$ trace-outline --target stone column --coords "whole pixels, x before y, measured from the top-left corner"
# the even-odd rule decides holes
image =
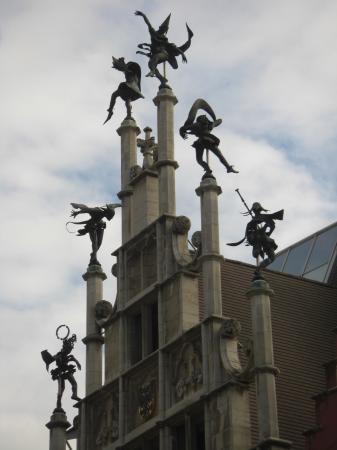
[[[103,281],[107,278],[100,265],[92,265],[88,267],[87,272],[83,275],[83,279],[87,282],[87,315],[86,332],[87,334],[83,341],[86,346],[86,396],[87,396],[102,386],[102,346],[104,340],[100,333],[95,320],[95,306],[97,302],[103,299]]]
[[[203,285],[205,312],[206,317],[213,315],[213,314],[222,316],[221,282],[221,261],[219,243],[218,201],[218,196],[223,192],[214,178],[206,178],[201,181],[200,185],[196,190],[197,195],[200,196],[201,202],[202,255],[201,257],[202,263]]]
[[[116,132],[121,136],[121,190],[118,194],[118,196],[122,202],[122,243],[125,243],[133,234],[132,211],[131,202],[132,190],[129,186],[130,176],[130,167],[137,165],[137,135],[141,132],[134,119],[124,119],[121,125]]]
[[[70,424],[67,419],[65,412],[61,409],[55,409],[50,419],[50,422],[47,423],[46,426],[50,431],[49,450],[66,450],[66,429],[69,428]]]
[[[159,173],[159,215],[166,214],[175,215],[176,210],[175,197],[175,169],[179,166],[174,159],[174,106],[177,102],[177,99],[170,88],[161,88],[153,101],[157,107],[158,142],[158,159],[157,166]]]
[[[257,447],[267,450],[276,450],[290,447],[290,442],[279,439],[279,432],[275,378],[278,373],[278,369],[274,365],[270,300],[270,296],[274,295],[267,282],[263,279],[255,279],[252,283],[247,295],[251,302],[252,320],[252,330],[257,393],[257,404],[259,431],[259,437],[260,441]]]

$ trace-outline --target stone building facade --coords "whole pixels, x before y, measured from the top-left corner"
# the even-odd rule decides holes
[[[79,405],[78,423],[67,432],[68,423],[65,416],[52,418],[48,426],[51,430],[50,450],[65,450],[66,439],[77,439],[77,450],[257,450],[304,449],[304,433],[307,429],[307,449],[321,449],[310,396],[324,389],[324,380],[320,365],[336,357],[329,342],[329,331],[336,326],[337,313],[336,288],[285,274],[265,271],[268,282],[263,279],[252,280],[254,268],[248,264],[225,260],[219,253],[218,197],[222,191],[213,177],[203,178],[195,191],[200,200],[201,230],[189,238],[190,222],[187,216],[176,216],[175,199],[175,171],[178,166],[174,154],[174,106],[177,100],[172,90],[166,87],[160,89],[154,101],[157,111],[157,143],[147,127],[142,139],[135,119],[125,119],[117,130],[121,143],[121,189],[118,195],[122,204],[122,246],[114,251],[117,261],[111,272],[117,279],[117,297],[114,305],[104,299],[103,284],[107,277],[100,266],[91,265],[83,276],[87,290],[86,335],[83,341],[86,346],[86,395]],[[137,157],[138,147],[142,156],[142,163]]]

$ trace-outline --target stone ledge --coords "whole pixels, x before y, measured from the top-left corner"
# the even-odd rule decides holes
[[[270,438],[264,439],[265,440],[259,442],[256,447],[254,447],[250,450],[275,450],[286,449],[290,448],[292,443],[290,441],[278,438],[268,437]]]
[[[133,195],[133,190],[131,189],[124,189],[117,193],[118,198],[121,200],[123,200],[124,197],[127,197]]]
[[[104,338],[102,335],[98,334],[91,334],[89,335],[88,335],[82,339],[82,342],[86,345],[89,343],[93,342],[97,342],[103,344],[104,344]]]

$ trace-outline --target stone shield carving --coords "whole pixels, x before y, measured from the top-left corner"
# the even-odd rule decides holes
[[[142,384],[139,389],[138,395],[139,401],[138,412],[141,417],[145,420],[150,419],[153,415],[155,411],[155,402],[156,398],[155,393],[156,392],[155,388],[155,380],[151,380]]]
[[[175,372],[173,381],[174,385],[176,400],[180,400],[202,386],[203,377],[202,376],[202,361],[201,352],[198,343],[194,342],[185,343],[182,348],[175,368]]]
[[[223,367],[227,373],[234,379],[241,381],[250,381],[252,377],[253,359],[253,352],[251,342],[249,339],[244,347],[238,340],[241,329],[241,325],[239,320],[229,318],[224,320],[223,324],[219,331],[219,336],[220,344],[219,342],[220,356]],[[244,367],[242,366],[240,358],[239,349],[243,349],[247,361]]]

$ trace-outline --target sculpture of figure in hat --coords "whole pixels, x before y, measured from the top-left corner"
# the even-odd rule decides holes
[[[84,225],[84,227],[77,230],[77,236],[82,236],[88,233],[92,244],[92,250],[89,265],[100,265],[97,259],[97,252],[102,243],[104,232],[106,225],[104,218],[110,221],[114,217],[116,208],[122,206],[119,204],[106,204],[106,206],[100,207],[89,207],[83,204],[71,203],[71,206],[75,209],[71,211],[71,217],[75,217],[80,214],[86,214],[90,215],[90,219],[79,222],[73,222],[69,221],[66,225],[70,224],[80,225]],[[75,211],[76,208],[79,211]]]
[[[259,274],[259,270],[266,267],[274,261],[275,257],[275,251],[278,247],[271,235],[275,228],[275,220],[283,220],[284,213],[283,209],[271,214],[265,214],[268,210],[264,209],[259,202],[254,202],[251,208],[248,207],[237,188],[236,191],[240,197],[247,209],[247,212],[243,215],[250,215],[252,218],[246,227],[245,236],[240,241],[226,244],[232,246],[237,246],[246,241],[246,245],[249,245],[253,247],[252,252],[253,257],[256,258],[258,267],[256,273]],[[259,262],[259,257],[263,258],[261,262]],[[266,255],[268,257],[264,259]]]
[[[112,93],[110,102],[108,110],[108,115],[104,123],[110,120],[113,114],[113,110],[117,97],[123,98],[121,99],[125,101],[127,112],[126,118],[131,118],[131,102],[132,102],[140,98],[144,98],[141,92],[141,70],[140,66],[136,63],[131,61],[126,63],[123,57],[119,58],[119,59],[112,57],[113,63],[112,67],[117,70],[124,72],[126,81],[119,84],[118,89]]]
[[[212,177],[212,171],[209,166],[208,161],[203,160],[204,151],[207,150],[207,156],[209,151],[216,155],[220,161],[226,168],[228,173],[238,173],[231,164],[230,165],[224,157],[219,147],[220,141],[216,136],[211,133],[213,129],[222,123],[222,119],[217,119],[213,110],[209,104],[204,99],[197,99],[193,104],[188,115],[188,117],[184,124],[180,129],[180,134],[185,140],[188,134],[192,134],[198,138],[192,145],[196,151],[196,161],[204,168],[205,172],[204,178],[208,177]],[[197,113],[200,109],[208,113],[212,120],[209,120],[205,114],[197,116]]]
[[[148,65],[150,72],[145,76],[153,77],[157,77],[161,83],[162,87],[166,86],[167,80],[166,76],[161,74],[157,68],[158,64],[168,62],[173,69],[177,69],[178,67],[177,56],[182,55],[182,61],[186,63],[187,61],[185,54],[185,52],[190,46],[193,33],[186,23],[188,35],[188,39],[182,46],[177,46],[173,43],[170,43],[166,35],[169,28],[170,14],[160,26],[157,30],[155,30],[144,13],[136,10],[135,15],[143,17],[144,20],[148,28],[151,40],[151,43],[142,43],[137,46],[142,50],[138,50],[137,53],[147,56],[149,59]]]

